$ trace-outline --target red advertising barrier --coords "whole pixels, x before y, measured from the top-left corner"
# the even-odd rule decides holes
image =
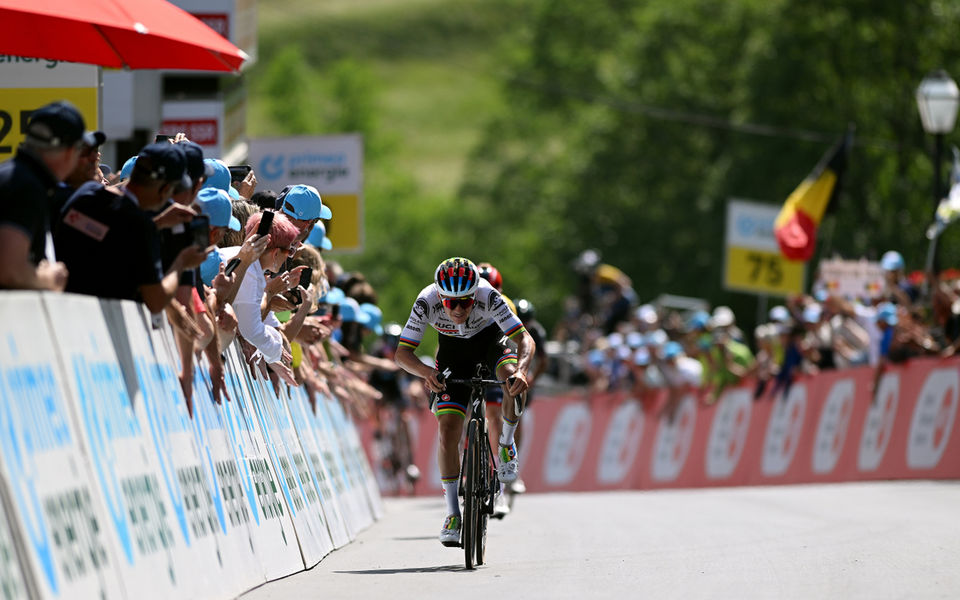
[[[623,392],[588,395],[539,396],[523,416],[523,437],[520,444],[521,474],[530,492],[784,484],[885,479],[960,479],[960,433],[954,427],[960,401],[960,359],[918,359],[884,372],[875,399],[871,392],[875,372],[870,368],[832,371],[797,379],[786,394],[753,400],[754,381],[726,390],[715,404],[705,405],[698,390],[684,395],[672,420],[660,415],[667,395],[662,390],[638,400]],[[441,493],[436,462],[437,439],[435,418],[424,410],[418,418],[414,457],[423,474],[414,491],[419,494]],[[368,453],[372,451],[370,427],[363,436]],[[371,453],[371,463],[378,465],[377,457]]]

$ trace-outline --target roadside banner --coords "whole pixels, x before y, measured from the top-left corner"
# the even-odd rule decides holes
[[[305,184],[313,186],[319,191],[324,204],[331,208],[334,217],[324,225],[335,252],[361,252],[364,248],[363,167],[363,139],[358,133],[326,136],[294,136],[282,138],[258,138],[249,140],[249,159],[261,186],[279,191],[288,185]]]
[[[707,390],[692,390],[682,396],[672,418],[664,412],[667,390],[653,390],[638,399],[623,391],[596,394],[572,393],[550,397],[539,394],[534,408],[524,416],[520,449],[522,478],[531,492],[819,483],[882,479],[955,479],[960,477],[960,358],[924,358],[890,368],[880,380],[876,394],[870,394],[875,371],[867,367],[829,371],[799,377],[785,394],[755,396],[756,382],[750,379],[725,390],[714,404],[706,403]],[[415,461],[428,476],[415,485],[416,495],[439,494],[436,465],[437,421],[427,410],[417,416],[419,436],[414,441]]]

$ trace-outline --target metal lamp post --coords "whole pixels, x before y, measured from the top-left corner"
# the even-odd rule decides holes
[[[951,132],[954,128],[960,103],[960,90],[954,80],[943,70],[936,70],[923,79],[916,91],[916,99],[924,131],[935,136],[935,147],[933,160],[934,172],[934,217],[943,194],[941,190],[942,181],[941,176],[942,148],[944,134]],[[938,238],[934,237],[931,241],[927,267],[929,272],[937,273],[939,269]]]

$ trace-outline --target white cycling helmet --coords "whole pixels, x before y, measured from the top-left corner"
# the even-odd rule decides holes
[[[472,296],[476,291],[479,285],[480,275],[476,265],[468,259],[460,257],[451,257],[440,263],[435,273],[435,284],[438,291],[441,295],[451,297],[461,297]]]

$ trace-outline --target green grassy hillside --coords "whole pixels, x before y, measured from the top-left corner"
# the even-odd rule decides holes
[[[451,199],[460,182],[466,156],[478,138],[480,128],[491,113],[499,109],[498,49],[504,39],[518,30],[531,3],[514,0],[322,0],[274,0],[259,3],[259,63],[251,70],[248,129],[252,136],[276,135],[287,130],[270,115],[264,75],[284,48],[297,47],[310,69],[312,81],[307,84],[317,91],[319,107],[325,101],[328,68],[347,58],[371,75],[374,116],[378,134],[391,142],[391,161],[398,170],[411,174],[424,193]],[[376,176],[377,164],[368,164],[368,176]]]

